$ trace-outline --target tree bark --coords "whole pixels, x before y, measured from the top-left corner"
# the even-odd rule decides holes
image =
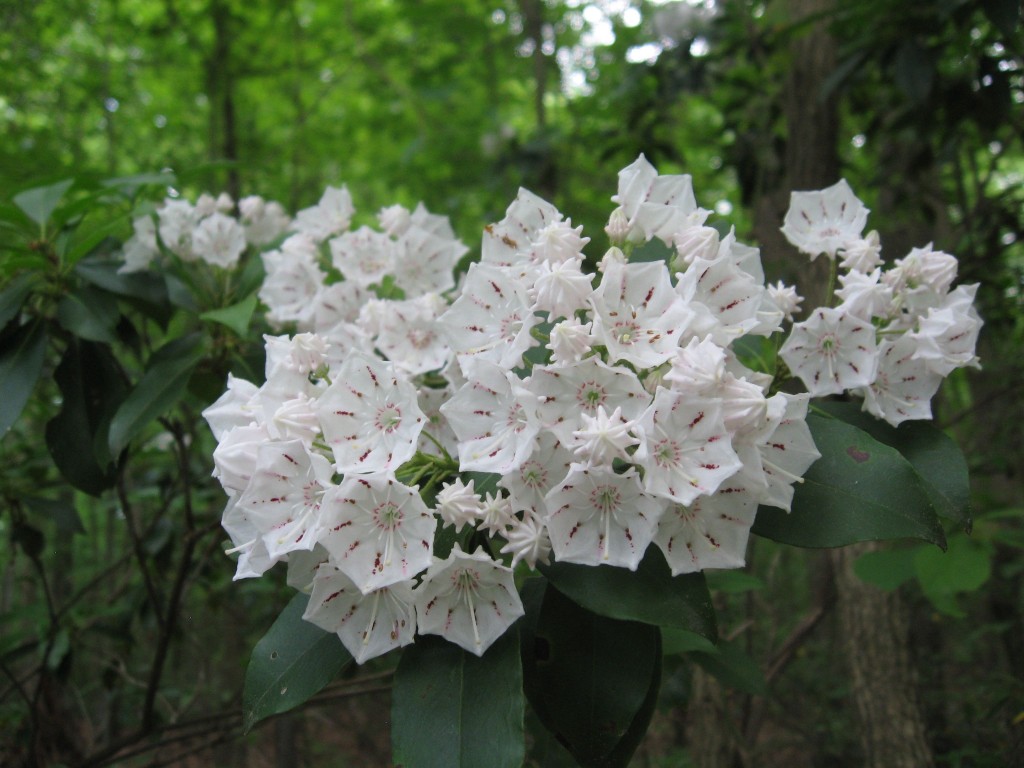
[[[852,698],[859,724],[859,739],[864,755],[863,765],[867,768],[927,768],[935,764],[926,735],[921,708],[916,698],[917,676],[911,659],[909,645],[909,624],[906,606],[898,591],[885,592],[860,580],[853,570],[853,564],[860,555],[881,548],[873,542],[832,550],[830,554],[835,571],[843,651],[850,676]]]

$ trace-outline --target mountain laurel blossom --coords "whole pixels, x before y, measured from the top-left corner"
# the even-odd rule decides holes
[[[359,664],[434,633],[479,656],[525,612],[515,582],[549,561],[636,570],[651,547],[659,549],[673,575],[744,565],[747,540],[759,506],[791,510],[795,488],[820,455],[806,420],[811,397],[841,394],[861,399],[863,409],[894,425],[931,416],[930,402],[944,376],[973,365],[981,320],[973,306],[976,286],[955,286],[957,259],[927,245],[885,266],[877,231],[864,236],[868,211],[844,180],[823,191],[794,192],[782,232],[804,254],[829,256],[835,293],[794,323],[801,299],[790,285],[766,285],[759,252],[722,227],[709,226],[687,175],[662,175],[642,156],[620,173],[607,229],[612,245],[603,255],[582,252],[591,239],[550,203],[522,188],[501,220],[484,227],[478,259],[460,276],[455,268],[467,250],[446,220],[423,207],[386,206],[377,216],[379,227],[350,228],[356,210],[346,187],[329,188],[318,203],[290,219],[279,204],[245,197],[235,219],[230,199],[205,195],[194,205],[174,199],[134,222],[121,271],[140,271],[160,260],[199,261],[221,271],[259,253],[267,273],[258,292],[270,324],[286,334],[266,337],[266,380],[262,385],[229,375],[226,392],[204,412],[217,443],[213,470],[229,498],[221,521],[238,556],[236,578],[257,577],[279,562],[287,562],[289,584],[311,594],[303,618],[337,635]],[[779,351],[770,368],[749,351],[765,339]],[[778,391],[790,378],[803,382],[804,395]],[[650,262],[646,244],[656,238],[665,259]]]

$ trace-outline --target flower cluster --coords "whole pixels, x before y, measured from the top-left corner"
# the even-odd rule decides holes
[[[914,249],[883,272],[880,239],[876,230],[862,237],[869,212],[844,181],[822,191],[794,193],[783,231],[790,241],[813,259],[823,253],[842,269],[834,295],[839,301],[835,306],[815,309],[805,321],[796,324],[779,354],[813,397],[848,392],[864,398],[864,409],[895,426],[906,420],[931,418],[930,402],[945,376],[957,368],[976,364],[975,347],[982,322],[972,304],[978,285],[951,286],[957,275],[957,258],[928,246]]]
[[[789,510],[796,484],[819,455],[805,420],[810,396],[848,390],[864,393],[867,408],[893,421],[927,416],[925,387],[916,381],[971,362],[978,323],[969,289],[950,290],[956,260],[928,249],[914,252],[883,275],[877,268],[877,236],[859,237],[868,213],[845,186],[795,197],[784,231],[805,252],[843,258],[839,307],[815,309],[794,331],[779,353],[810,391],[800,396],[779,392],[773,375],[748,368],[734,349],[739,338],[779,334],[801,300],[785,285],[766,285],[758,251],[706,225],[709,212],[697,207],[689,175],[661,176],[642,156],[621,172],[607,231],[613,244],[593,271],[582,250],[590,240],[551,204],[522,189],[502,220],[484,228],[481,256],[456,287],[452,270],[466,250],[444,218],[395,206],[379,213],[380,229],[349,229],[354,211],[346,189],[329,190],[318,205],[297,215],[290,238],[263,256],[267,276],[260,293],[272,325],[296,327],[297,335],[266,337],[266,382],[260,386],[230,376],[226,393],[204,413],[218,442],[214,471],[230,498],[222,520],[239,556],[236,578],[259,576],[278,561],[287,561],[289,583],[312,594],[304,617],[339,636],[359,663],[412,641],[416,632],[438,634],[479,655],[523,613],[512,569],[555,561],[636,569],[651,544],[660,549],[673,574],[743,566],[748,535],[759,504]],[[643,244],[657,237],[671,249],[671,260],[645,261]],[[436,534],[448,528],[458,542],[449,550]]]
[[[231,197],[224,192],[215,198],[207,194],[201,195],[194,205],[183,199],[167,198],[156,212],[156,218],[148,215],[133,219],[133,236],[126,241],[123,251],[125,264],[119,269],[123,273],[146,271],[161,256],[160,243],[177,258],[187,262],[201,261],[216,267],[228,269],[237,265],[248,245],[259,247],[269,244],[286,231],[290,221],[282,206],[255,196],[243,198],[238,204],[239,218],[232,216],[235,205]]]

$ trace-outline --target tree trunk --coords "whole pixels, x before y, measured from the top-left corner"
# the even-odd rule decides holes
[[[864,543],[834,550],[830,553],[835,572],[843,650],[850,676],[852,700],[856,709],[865,768],[927,768],[935,763],[926,737],[922,712],[916,697],[917,680],[909,649],[909,625],[906,607],[898,591],[885,592],[860,580],[853,570],[853,564],[860,555],[880,549],[878,543]]]

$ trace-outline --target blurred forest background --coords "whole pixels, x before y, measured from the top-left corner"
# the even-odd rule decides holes
[[[643,152],[662,173],[692,173],[698,203],[736,226],[740,240],[759,244],[770,279],[795,280],[812,299],[821,293],[820,279],[778,234],[791,190],[824,188],[843,175],[869,207],[890,261],[930,242],[960,258],[960,282],[980,282],[982,370],[953,375],[935,406],[936,419],[962,445],[971,466],[975,523],[970,535],[951,532],[949,553],[919,544],[861,545],[834,552],[805,551],[753,540],[745,571],[709,577],[732,661],[719,669],[670,646],[655,722],[633,762],[638,766],[1024,766],[1024,324],[1024,49],[1018,0],[705,0],[273,0],[6,0],[0,4],[0,198],[59,179],[91,180],[166,170],[175,174],[172,195],[261,194],[293,211],[315,203],[326,185],[348,184],[361,218],[395,202],[447,214],[464,242],[477,249],[482,225],[499,219],[521,185],[550,200],[591,237],[590,256],[600,258],[617,172]],[[159,479],[167,476],[166,457],[152,446],[153,496],[129,511],[110,491],[97,498],[64,489],[35,446],[48,413],[32,411],[0,444],[0,764],[83,765],[387,766],[389,662],[347,673],[301,709],[241,735],[240,692],[249,652],[288,600],[282,574],[235,584],[217,525],[224,498],[212,483],[193,488],[188,526]],[[538,743],[530,751],[537,766],[561,765],[556,746]],[[212,466],[207,449],[191,452],[191,475],[204,480]],[[212,446],[209,434],[194,434],[196,446]],[[115,236],[131,234],[127,214]]]

